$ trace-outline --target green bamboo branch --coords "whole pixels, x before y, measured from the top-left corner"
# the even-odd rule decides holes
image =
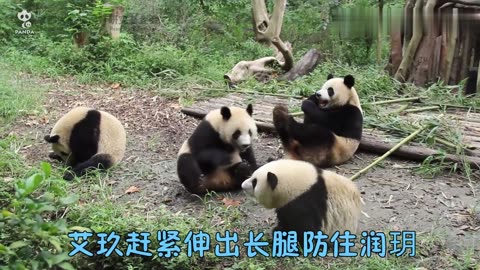
[[[401,107],[391,112],[390,114],[398,114],[405,110],[409,107],[410,103],[409,105],[408,103],[401,106]]]
[[[404,102],[409,101],[420,101],[421,99],[421,97],[410,97],[406,98],[402,98],[390,100],[379,101],[368,103],[366,104],[373,105],[377,105],[388,104]]]
[[[403,145],[410,141],[411,140],[417,135],[425,129],[427,127],[421,127],[405,138],[396,145],[395,146],[380,157],[378,158],[372,163],[352,176],[349,180],[353,181],[361,175],[373,167],[377,164],[382,161],[387,157],[394,152]]]
[[[425,111],[437,109],[439,109],[439,106],[429,106],[427,107],[422,107],[420,108],[408,109],[403,112],[405,113],[420,112]]]

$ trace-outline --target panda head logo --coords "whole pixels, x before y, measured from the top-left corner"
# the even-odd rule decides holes
[[[31,12],[27,12],[26,10],[22,10],[22,11],[17,13],[17,18],[21,21],[23,22],[22,27],[25,28],[29,28],[31,25],[32,24],[28,21],[30,20],[32,15]]]

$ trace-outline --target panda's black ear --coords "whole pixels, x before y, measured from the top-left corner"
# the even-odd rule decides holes
[[[352,88],[354,86],[355,82],[355,80],[353,76],[351,75],[346,75],[344,78],[344,83],[348,88]]]
[[[328,80],[332,79],[334,76],[334,75],[330,73],[329,75],[328,73],[327,80]]]
[[[271,190],[274,190],[276,187],[278,183],[278,179],[276,175],[274,173],[268,172],[267,175],[267,181],[271,188]]]
[[[221,114],[224,120],[226,120],[230,119],[231,115],[231,112],[229,108],[225,106],[221,108]]]
[[[248,104],[247,108],[246,109],[246,110],[251,117],[253,113],[253,108],[252,104]]]
[[[51,135],[47,135],[45,136],[44,137],[45,141],[51,143],[57,143],[59,139],[59,135],[49,136]]]

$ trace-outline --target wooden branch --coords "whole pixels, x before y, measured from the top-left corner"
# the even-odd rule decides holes
[[[292,81],[300,77],[311,73],[321,61],[321,55],[316,49],[310,49],[289,71],[278,78],[280,80],[285,80]]]
[[[282,27],[283,19],[284,14],[286,6],[286,0],[276,0],[274,6],[272,14],[270,21],[270,24],[266,31],[266,35],[273,41],[274,37],[280,39],[280,35]]]
[[[423,0],[416,0],[416,1],[413,13],[413,35],[411,41],[410,41],[401,63],[399,68],[396,73],[394,77],[397,81],[404,82],[407,80],[407,73],[410,66],[412,62],[423,34],[422,19],[422,6]]]
[[[441,152],[421,146],[407,146],[403,145],[390,155],[409,160],[417,161],[421,162],[430,156],[443,154]],[[359,146],[359,151],[370,152],[380,154],[384,154],[394,147],[394,145],[389,143],[383,142],[379,140],[378,136],[368,134],[364,132],[362,135],[362,139]],[[464,161],[470,165],[474,169],[480,169],[480,157],[474,156],[467,156],[461,157],[449,154],[445,154],[445,161],[450,162],[460,163]],[[260,122],[256,121],[257,127],[259,131],[267,133],[275,134],[276,132],[273,124]],[[186,108],[181,108],[182,113],[198,118],[202,118],[207,114],[204,112]]]
[[[411,134],[405,138],[388,151],[378,158],[372,163],[352,176],[349,180],[353,181],[357,178],[363,173],[367,171],[371,168],[375,166],[377,164],[382,161],[391,154],[398,149],[403,145],[407,143],[411,140],[417,135],[425,129],[425,127],[421,127]]]
[[[252,0],[252,12],[254,24],[254,31],[256,35],[256,39],[257,41],[270,43],[270,37],[266,36],[266,32],[270,25],[270,21],[268,15],[267,9],[265,4],[265,0]]]
[[[291,50],[287,48],[287,47],[282,41],[279,37],[274,37],[272,40],[272,44],[277,48],[279,52],[281,52],[285,60],[285,61],[282,66],[282,68],[284,71],[288,71],[293,67],[294,61],[293,56]]]

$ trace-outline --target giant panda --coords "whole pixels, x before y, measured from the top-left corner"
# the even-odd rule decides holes
[[[361,212],[361,200],[360,193],[355,184],[345,177],[328,170],[323,170],[305,161],[288,159],[280,159],[266,164],[260,167],[247,179],[242,184],[242,189],[249,195],[254,197],[258,203],[268,209],[275,208],[278,224],[272,231],[296,231],[300,244],[306,231],[316,232],[320,230],[330,238],[336,231],[342,233],[348,229],[352,234],[356,233]]]
[[[189,192],[199,195],[203,195],[210,191],[228,191],[241,189],[241,184],[257,167],[256,161],[252,145],[257,136],[257,128],[254,119],[252,118],[253,108],[250,103],[247,108],[231,107],[224,106],[208,113],[200,123],[189,138],[185,141],[178,152],[177,171],[179,178],[181,182]]]
[[[96,168],[103,169],[107,169],[115,165],[123,159],[126,147],[126,133],[123,126],[119,120],[112,115],[106,112],[86,107],[75,107],[58,120],[49,134],[44,137],[45,141],[51,144],[53,152],[48,153],[50,158],[64,162],[71,167],[72,171],[66,171],[63,177],[66,180],[71,180],[76,176],[81,177],[88,171]]]
[[[321,89],[304,101],[301,108],[304,113],[304,123],[297,122],[293,117],[288,115],[288,109],[283,105],[277,105],[273,110],[273,120],[275,128],[280,138],[286,154],[285,158],[308,161],[319,167],[328,167],[341,164],[349,160],[357,150],[361,139],[363,124],[362,111],[359,98],[354,87],[355,81],[354,76],[348,75],[343,78],[335,78],[330,74]]]

